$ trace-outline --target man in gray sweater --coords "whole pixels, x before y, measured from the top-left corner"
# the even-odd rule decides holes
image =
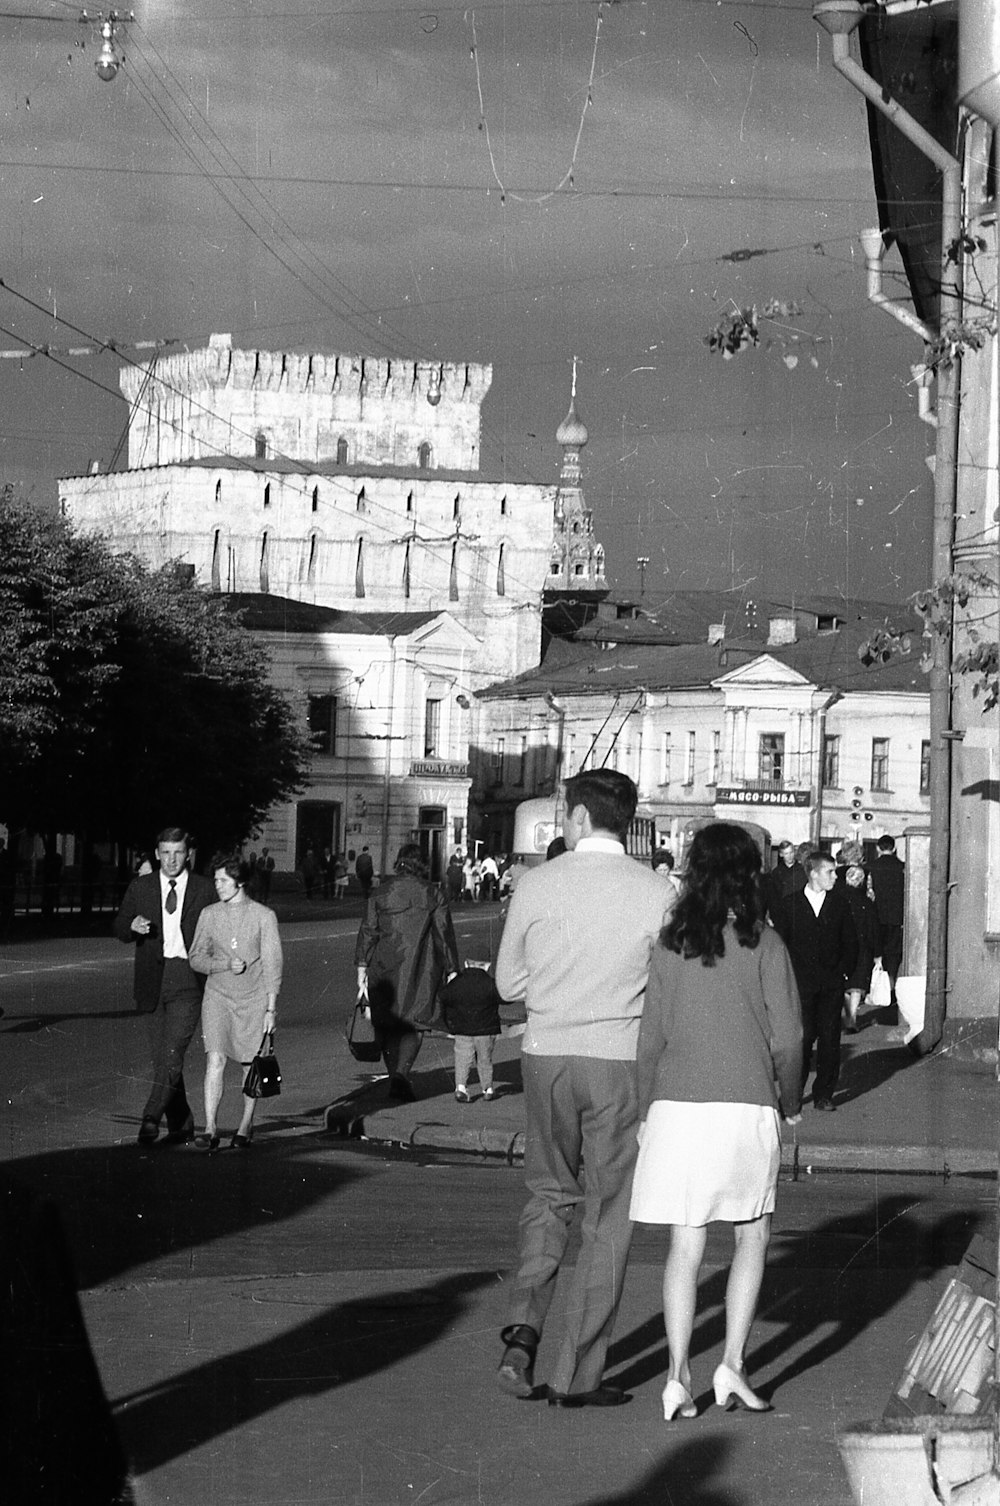
[[[502,998],[526,1001],[527,1023],[521,1045],[526,1117],[525,1179],[529,1195],[520,1223],[519,1264],[501,1337],[506,1346],[497,1377],[502,1390],[520,1398],[534,1397],[534,1358],[578,1203],[584,1202],[582,1241],[568,1296],[566,1331],[546,1394],[550,1406],[612,1406],[628,1399],[621,1390],[601,1383],[605,1357],[621,1295],[631,1232],[628,1209],[637,1145],[636,1045],[652,949],[675,899],[675,889],[626,854],[624,841],[638,802],[635,784],[618,771],[598,768],[566,780],[564,831],[568,851],[544,865],[524,872],[512,899],[497,960],[496,981]]]

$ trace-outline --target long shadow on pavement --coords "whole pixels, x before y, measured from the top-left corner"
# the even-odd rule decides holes
[[[670,1451],[669,1459],[658,1464],[641,1479],[632,1483],[619,1494],[589,1498],[580,1506],[663,1506],[667,1502],[672,1506],[750,1506],[750,1499],[716,1482],[729,1466],[729,1456],[733,1451],[733,1442],[716,1437],[690,1441]]]
[[[837,1097],[838,1103],[842,1105],[876,1090],[900,1072],[920,1065],[918,1059],[902,1044],[871,1050],[851,1049],[849,1042],[844,1049]]]
[[[767,1324],[769,1336],[750,1350],[748,1365],[754,1373],[786,1361],[760,1390],[765,1396],[845,1349],[870,1325],[892,1310],[918,1282],[959,1262],[980,1219],[985,1225],[991,1216],[981,1210],[952,1212],[928,1224],[909,1215],[913,1199],[890,1195],[848,1215],[821,1223],[791,1249],[768,1262],[758,1309],[758,1322]],[[662,1315],[657,1313],[615,1342],[609,1351],[608,1366],[627,1366],[610,1378],[628,1390],[666,1374],[667,1358]],[[721,1353],[725,1335],[725,1290],[728,1270],[716,1270],[699,1283],[697,1319],[692,1344],[692,1360],[709,1351]],[[846,1246],[857,1246],[834,1276],[830,1272],[838,1251]]]
[[[171,1274],[186,1253],[253,1231],[254,1240],[233,1240],[227,1252],[227,1272],[236,1275],[248,1259],[254,1272],[261,1271],[262,1248],[270,1238],[290,1238],[289,1227],[295,1218],[365,1173],[314,1153],[319,1142],[327,1152],[330,1144],[307,1136],[268,1139],[264,1134],[245,1152],[225,1150],[209,1156],[188,1147],[141,1149],[135,1145],[79,1148],[40,1154],[5,1163],[4,1173],[52,1200],[62,1217],[81,1289],[102,1284],[136,1268],[156,1261],[159,1275]],[[191,1274],[191,1260],[184,1261],[183,1274]]]
[[[137,1472],[145,1473],[298,1398],[319,1396],[337,1387],[369,1377],[400,1362],[437,1341],[463,1317],[475,1290],[496,1284],[496,1271],[454,1274],[419,1288],[340,1303],[280,1334],[182,1371],[159,1385],[132,1396],[115,1398],[115,1410],[126,1449]]]

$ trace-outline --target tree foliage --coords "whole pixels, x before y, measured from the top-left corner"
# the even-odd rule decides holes
[[[176,823],[189,827],[203,848],[240,842],[259,825],[270,806],[302,787],[310,750],[296,710],[269,682],[266,652],[220,600],[189,584],[174,567],[152,572],[135,557],[113,554],[100,539],[76,535],[64,521],[15,504],[8,490],[0,496],[0,819],[18,829],[74,832],[148,846],[159,827]]]

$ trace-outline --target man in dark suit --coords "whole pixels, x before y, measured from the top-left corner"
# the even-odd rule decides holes
[[[879,929],[879,948],[883,966],[890,978],[892,989],[892,1001],[895,1002],[895,985],[902,963],[905,882],[905,866],[896,855],[894,838],[885,834],[877,840],[876,856],[870,870],[870,881],[875,903]]]
[[[856,965],[858,941],[845,894],[835,892],[836,866],[830,855],[818,850],[810,853],[803,864],[807,880],[804,889],[785,898],[778,906],[773,917],[775,926],[788,947],[801,997],[804,1033],[804,1059],[806,1076],[813,1043],[816,1047],[816,1071],[813,1089],[813,1107],[819,1111],[834,1111],[833,1095],[839,1078],[841,1022],[845,983]]]
[[[773,920],[776,912],[787,899],[805,887],[805,872],[798,861],[794,844],[786,839],[779,844],[779,855],[776,867],[763,877],[763,890],[766,914]]]
[[[132,880],[113,925],[113,933],[121,942],[135,944],[134,996],[138,1011],[148,1014],[152,1065],[152,1087],[143,1112],[138,1138],[140,1144],[153,1144],[159,1136],[161,1119],[165,1118],[167,1131],[164,1143],[179,1144],[193,1138],[194,1120],[186,1096],[183,1078],[183,1058],[199,1019],[205,978],[191,969],[187,958],[200,912],[217,898],[212,882],[188,870],[190,839],[182,828],[167,828],[159,834],[155,851],[160,870]]]

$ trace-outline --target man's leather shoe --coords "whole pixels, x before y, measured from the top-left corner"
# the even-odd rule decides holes
[[[193,1140],[195,1136],[194,1118],[190,1116],[178,1129],[167,1131],[161,1143],[165,1146],[173,1146],[187,1143]]]
[[[504,1329],[500,1336],[506,1347],[497,1374],[497,1384],[506,1394],[522,1399],[531,1399],[534,1389],[534,1365],[538,1342],[538,1333],[530,1325],[514,1325]]]
[[[591,1391],[572,1393],[560,1393],[549,1388],[547,1397],[548,1405],[561,1408],[608,1407],[623,1405],[631,1400],[631,1395],[616,1387],[608,1385],[602,1385]]]
[[[821,1112],[835,1112],[836,1106],[832,1100],[821,1098],[814,1101],[814,1110]]]
[[[143,1118],[137,1137],[137,1142],[141,1145],[150,1145],[156,1142],[159,1136],[159,1125],[157,1121],[151,1118]]]

